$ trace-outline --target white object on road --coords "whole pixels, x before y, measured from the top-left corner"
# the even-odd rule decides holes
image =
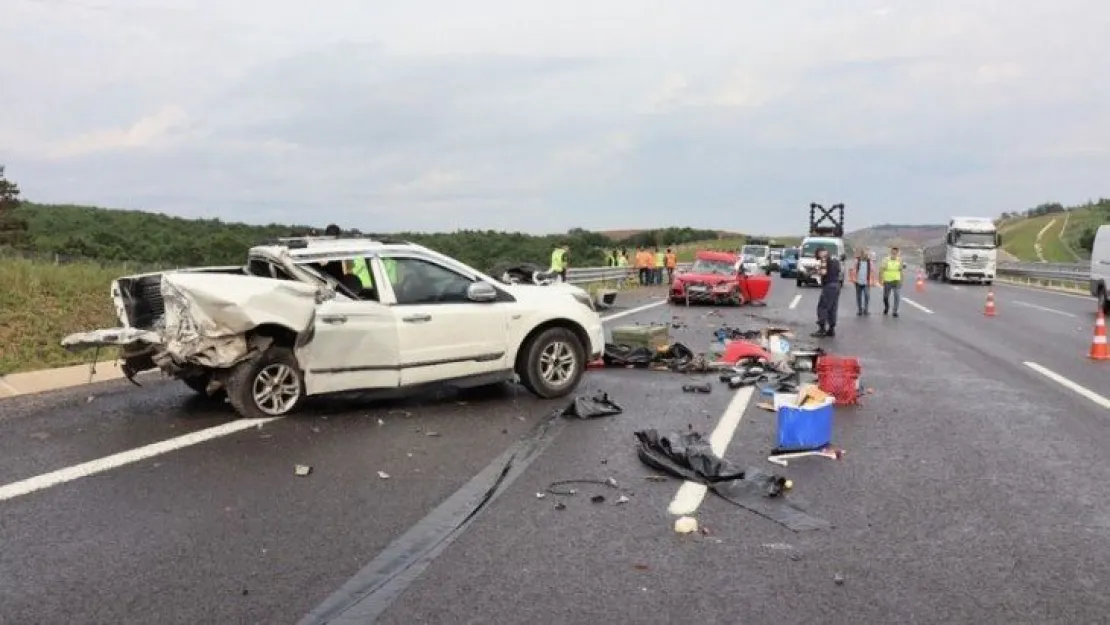
[[[674,532],[682,534],[687,534],[697,532],[698,528],[698,524],[695,518],[687,516],[684,516],[676,519],[674,526]]]

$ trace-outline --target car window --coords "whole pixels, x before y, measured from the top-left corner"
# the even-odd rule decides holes
[[[442,303],[468,303],[467,291],[472,281],[463,275],[434,263],[425,260],[413,258],[385,259],[386,264],[391,261],[396,264],[395,275],[388,276],[399,305],[433,304]]]

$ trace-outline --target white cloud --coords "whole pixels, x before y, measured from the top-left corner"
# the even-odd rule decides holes
[[[852,224],[943,219],[954,205],[988,214],[1055,198],[1066,201],[1105,194],[1102,172],[1110,149],[1110,122],[1101,65],[1110,46],[1100,32],[1110,7],[1090,0],[1003,4],[986,0],[858,0],[769,3],[752,0],[631,0],[546,2],[513,0],[332,0],[306,13],[303,2],[250,0],[11,0],[0,25],[0,84],[10,87],[0,94],[0,159],[30,198],[82,202],[256,221],[333,221],[372,229],[482,227],[546,229],[684,224],[788,233],[801,227],[809,201],[846,202]]]

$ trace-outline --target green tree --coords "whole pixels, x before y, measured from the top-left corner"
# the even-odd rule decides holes
[[[20,196],[20,190],[17,184],[8,180],[5,175],[5,167],[0,164],[0,247],[24,248],[28,241],[28,222],[17,212],[21,205]]]

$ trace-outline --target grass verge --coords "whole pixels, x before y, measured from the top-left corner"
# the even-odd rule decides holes
[[[0,375],[87,362],[92,353],[69,353],[60,346],[61,339],[68,334],[79,331],[118,325],[109,295],[109,282],[124,273],[122,269],[89,264],[56,265],[20,259],[0,259],[0,371]],[[101,352],[101,360],[112,360],[117,354]]]

